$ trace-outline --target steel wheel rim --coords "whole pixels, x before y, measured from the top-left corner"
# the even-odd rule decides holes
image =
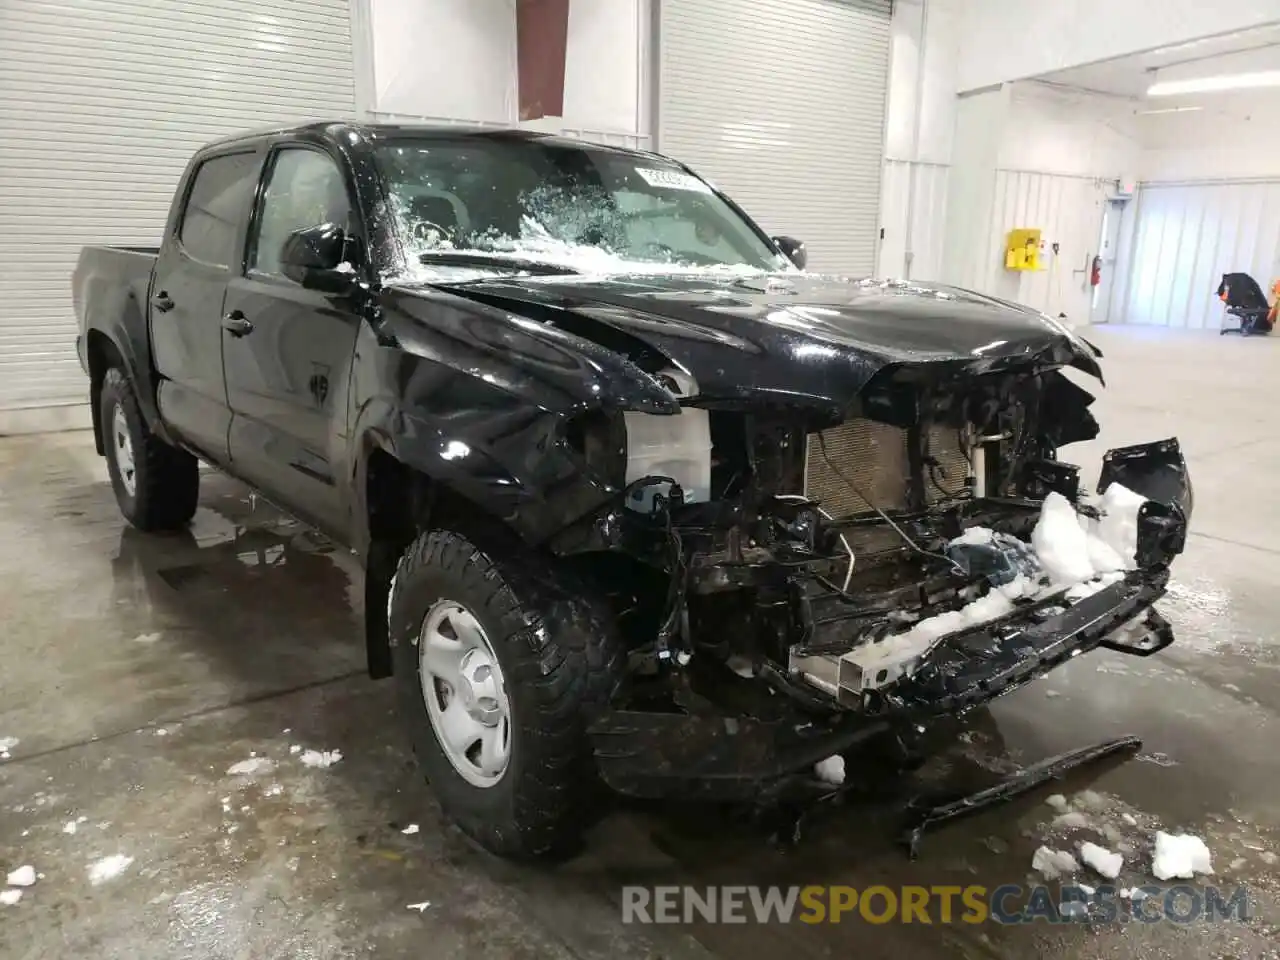
[[[113,455],[122,484],[130,497],[134,496],[136,491],[136,466],[131,434],[122,404],[118,403],[114,406],[112,420],[112,445]]]
[[[470,784],[488,789],[501,780],[509,763],[511,743],[511,708],[499,662],[484,628],[462,604],[443,599],[432,606],[425,617],[418,636],[420,684],[428,716],[441,749],[461,776]]]

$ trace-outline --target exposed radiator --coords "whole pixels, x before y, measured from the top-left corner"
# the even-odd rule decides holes
[[[805,473],[805,495],[822,503],[823,509],[836,519],[873,511],[873,506],[888,512],[907,509],[910,467],[907,430],[859,417],[821,433],[826,456],[816,434],[808,438]],[[938,463],[934,468],[925,468],[924,484],[927,503],[931,503],[963,493],[969,468],[958,431],[953,427],[930,426],[928,436],[928,455]],[[839,470],[840,476],[828,462],[828,458]],[[860,495],[847,480],[858,488]]]

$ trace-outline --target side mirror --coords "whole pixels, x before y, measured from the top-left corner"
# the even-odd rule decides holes
[[[807,251],[803,242],[788,236],[774,236],[773,241],[785,256],[798,268],[802,270],[806,268],[807,260]]]
[[[342,228],[331,222],[293,231],[284,242],[280,259],[283,275],[305,287],[330,292],[342,292],[349,288],[354,278],[354,270],[343,262],[348,246],[348,238]]]

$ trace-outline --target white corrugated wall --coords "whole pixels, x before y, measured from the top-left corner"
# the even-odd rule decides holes
[[[1088,283],[1091,258],[1098,253],[1106,197],[1114,192],[1115,182],[1103,178],[1005,169],[995,170],[991,212],[978,257],[972,259],[976,272],[961,280],[962,285],[1024,304],[1056,317],[1063,313],[1072,324],[1089,323],[1093,292]],[[1045,245],[1044,267],[1038,271],[1010,271],[1003,267],[1007,233],[1015,228],[1040,228]],[[1058,255],[1052,255],[1052,243],[1060,245]]]
[[[913,254],[910,272],[911,280],[929,281],[942,279],[949,170],[948,164],[885,159],[882,185],[880,221],[883,231],[876,271],[877,277],[902,278],[907,275],[906,255],[909,242]],[[911,174],[914,166],[916,179],[916,195],[913,209],[908,213]]]
[[[1266,292],[1280,276],[1280,179],[1213,182],[1143,183],[1134,202],[1133,223],[1122,239],[1112,314],[1113,322],[1192,328],[1218,329],[1223,323],[1224,307],[1215,295],[1223,273],[1249,272]]]
[[[0,265],[0,433],[7,422],[31,421],[14,412],[84,403],[88,387],[74,354],[75,323],[68,284],[80,248],[84,244],[158,245],[173,190],[189,155],[203,142],[245,129],[306,120],[347,118],[355,115],[351,28],[348,0],[185,0],[2,0],[0,14]]]
[[[661,0],[658,9],[657,147],[713,180],[770,233],[794,235],[807,243],[811,269],[869,275],[876,269],[890,32],[890,0]]]

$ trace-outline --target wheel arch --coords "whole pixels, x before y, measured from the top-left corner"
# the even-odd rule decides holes
[[[102,380],[108,369],[119,365],[132,383],[139,407],[149,429],[167,442],[172,443],[172,439],[165,428],[160,416],[156,396],[157,379],[153,371],[145,311],[131,291],[124,296],[120,312],[89,317],[86,332],[86,362],[89,369],[91,408],[97,452],[102,455],[105,451],[97,410],[100,400]]]
[[[481,542],[496,543],[513,535],[501,521],[442,477],[425,469],[423,463],[405,459],[401,450],[388,432],[373,427],[360,436],[353,480],[356,497],[354,547],[365,563],[365,632],[367,664],[370,675],[376,679],[392,675],[392,665],[386,619],[387,603],[396,566],[408,545],[440,517],[449,517],[448,528]]]

